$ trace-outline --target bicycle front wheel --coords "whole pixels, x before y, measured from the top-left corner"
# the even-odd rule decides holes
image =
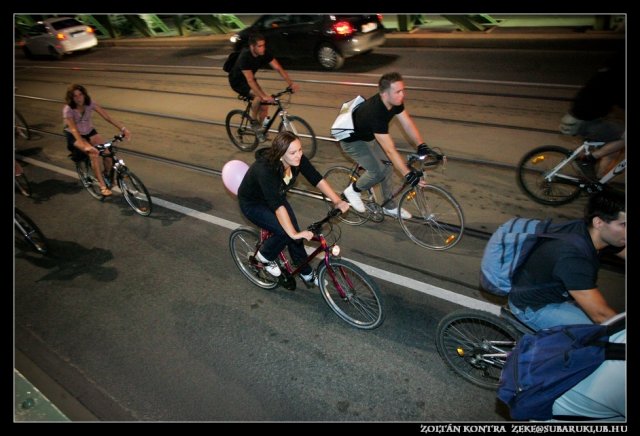
[[[489,389],[497,389],[501,372],[508,354],[514,347],[520,335],[503,319],[493,314],[476,310],[463,309],[450,313],[439,322],[436,333],[436,344],[438,352],[448,367],[457,374],[473,384]]]
[[[14,123],[16,136],[20,137],[27,140],[31,138],[31,133],[30,128],[25,119],[18,111],[15,111],[15,118]]]
[[[103,200],[105,196],[102,196],[99,183],[95,176],[89,158],[76,162],[76,170],[80,181],[83,186],[91,196],[99,200]]]
[[[228,136],[234,145],[242,151],[253,151],[259,145],[259,139],[255,132],[252,128],[250,119],[243,110],[232,110],[227,115],[225,121],[225,125]]]
[[[572,154],[570,150],[557,146],[542,146],[531,151],[522,158],[517,167],[517,182],[521,189],[532,199],[541,204],[556,206],[569,203],[579,196],[581,189],[579,185],[581,178],[584,178],[574,162],[565,165],[549,180],[544,176],[550,171],[555,168]]]
[[[461,239],[464,229],[464,219],[461,207],[453,197],[444,189],[434,185],[428,185],[424,187],[415,187],[408,190],[404,193],[399,203],[399,207],[405,209],[413,216],[409,219],[399,218],[402,229],[411,240],[422,247],[435,250],[447,250],[456,245]]]
[[[296,116],[287,116],[289,125],[286,129],[298,136],[301,142],[304,155],[309,159],[311,159],[315,156],[317,149],[317,142],[315,134],[309,124],[301,118]],[[279,126],[278,131],[281,132],[285,129],[285,123],[283,121]]]
[[[29,217],[18,209],[14,209],[15,214],[16,228],[16,235],[20,234],[36,251],[42,254],[46,254],[48,250],[47,241],[40,229],[37,226]]]
[[[369,330],[380,326],[384,320],[382,299],[376,282],[359,267],[343,259],[331,258],[328,267],[323,262],[318,271],[318,277],[322,296],[331,309],[342,319],[353,327]]]
[[[340,166],[330,168],[322,177],[326,180],[339,196],[346,200],[342,194],[343,191],[355,180],[352,173],[351,169]],[[350,207],[348,211],[339,215],[338,214],[338,219],[343,222],[350,225],[360,225],[368,221],[368,215],[366,211],[362,214],[357,212],[353,207]],[[333,210],[333,204],[330,199],[323,194],[323,199],[329,210]]]
[[[127,169],[123,172],[119,173],[117,177],[119,187],[126,201],[133,210],[140,215],[145,216],[151,215],[152,207],[152,203],[151,198],[146,188],[140,179],[132,172]]]
[[[272,276],[263,269],[265,268],[259,268],[254,258],[260,241],[259,232],[255,229],[247,227],[239,227],[231,233],[229,241],[229,248],[235,264],[245,277],[254,284],[264,289],[275,289],[278,285],[278,278]]]

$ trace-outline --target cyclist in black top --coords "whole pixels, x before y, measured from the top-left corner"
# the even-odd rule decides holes
[[[269,65],[281,75],[291,89],[296,92],[300,87],[292,81],[287,73],[276,59],[266,49],[266,42],[264,36],[258,33],[254,33],[249,36],[248,42],[248,46],[243,49],[228,76],[229,82],[233,90],[241,95],[252,99],[251,116],[253,119],[253,126],[256,131],[260,129],[262,121],[268,114],[268,106],[264,105],[260,105],[260,102],[274,103],[274,98],[269,94],[264,91],[258,83],[255,75],[258,69],[263,68]]]

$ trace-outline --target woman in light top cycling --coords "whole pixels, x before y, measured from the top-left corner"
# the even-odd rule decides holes
[[[255,225],[272,233],[271,237],[267,239],[257,254],[258,260],[265,264],[265,268],[268,273],[277,277],[282,273],[274,260],[287,245],[294,263],[301,263],[307,258],[302,239],[311,240],[313,233],[307,230],[300,231],[295,214],[286,197],[288,190],[294,185],[299,174],[301,174],[331,200],[335,206],[343,212],[348,210],[349,204],[340,198],[328,183],[303,154],[301,143],[295,134],[286,131],[278,134],[274,139],[271,147],[261,149],[256,152],[256,160],[248,170],[242,181],[238,190],[238,198],[242,213]],[[300,275],[307,284],[317,284],[311,267],[307,264]]]
[[[93,126],[92,117],[94,111],[111,124],[124,133],[126,139],[130,139],[131,135],[128,129],[114,119],[90,97],[85,87],[78,84],[71,84],[67,90],[65,98],[66,103],[63,109],[64,129],[67,140],[67,148],[72,151],[76,148],[89,156],[96,177],[99,183],[102,196],[112,196],[111,190],[106,185],[105,180],[113,164],[111,158],[103,158],[105,176],[101,171],[99,151],[93,145],[104,143],[103,139]]]

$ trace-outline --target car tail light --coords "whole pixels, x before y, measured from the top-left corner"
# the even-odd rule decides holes
[[[60,32],[56,34],[56,39],[62,41],[66,39],[67,39],[66,35],[63,33]]]
[[[383,19],[383,15],[381,14],[376,14],[379,21],[380,22],[382,23]]]
[[[332,25],[332,27],[335,33],[342,36],[347,36],[351,34],[355,31],[353,27],[349,22],[345,21],[341,21],[336,23]]]

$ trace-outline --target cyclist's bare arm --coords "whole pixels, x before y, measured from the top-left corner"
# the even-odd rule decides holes
[[[569,291],[569,293],[575,300],[578,305],[589,317],[593,322],[599,324],[617,314],[617,312],[610,307],[598,289],[594,287],[594,289],[575,291]]]
[[[101,117],[114,126],[124,134],[126,139],[129,140],[131,136],[130,132],[123,124],[112,119],[108,112],[101,107],[97,103],[95,106],[95,110]]]
[[[76,141],[75,143],[78,148],[85,153],[91,152],[92,148],[91,144],[84,139],[79,133],[77,129],[77,126],[73,118],[74,117],[66,117],[65,122],[69,130],[74,137]]]
[[[405,132],[413,142],[414,145],[417,146],[422,143],[424,143],[423,139],[413,120],[410,116],[406,109],[404,111],[396,116],[403,128]]]
[[[272,58],[274,59],[270,62],[270,66],[279,73],[294,93],[298,91],[299,90],[299,86],[291,80],[288,74],[280,64],[277,60],[278,59]]]
[[[399,154],[391,137],[389,134],[382,134],[374,133],[375,138],[381,146],[383,150],[392,163],[394,167],[401,173],[403,177],[410,172],[410,170],[406,163],[405,159]],[[419,185],[423,187],[427,185],[424,177],[420,179]]]
[[[321,192],[331,200],[334,206],[340,209],[343,214],[349,209],[349,203],[341,199],[326,180],[322,179],[316,186]]]
[[[253,94],[261,98],[262,101],[273,102],[273,98],[268,94],[262,90],[262,89],[255,79],[255,77],[252,70],[241,70],[245,77],[249,86],[253,92]]]
[[[275,212],[276,217],[278,221],[285,231],[290,238],[295,239],[302,239],[311,240],[313,236],[312,231],[304,230],[300,232],[296,231],[295,227],[294,227],[287,210],[284,205],[277,208]]]

